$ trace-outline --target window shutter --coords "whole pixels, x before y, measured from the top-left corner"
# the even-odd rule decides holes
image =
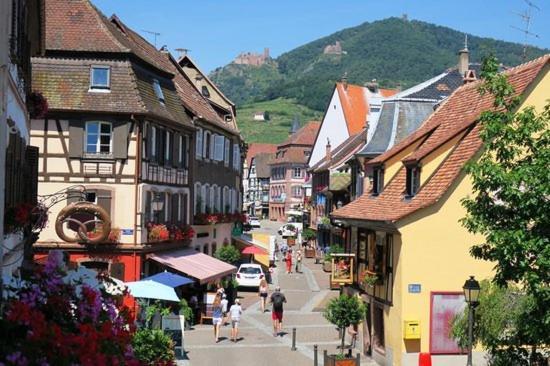
[[[127,122],[123,121],[121,122],[117,122],[113,124],[112,144],[113,148],[113,157],[116,159],[127,159],[128,147],[128,137],[129,127]]]
[[[84,149],[83,145],[84,141],[85,129],[85,125],[84,121],[78,120],[69,120],[69,156],[72,158],[81,158],[83,155]],[[51,120],[50,123],[54,123]]]
[[[165,146],[165,142],[166,136],[165,131],[160,129],[156,129],[156,136],[157,150],[156,148],[157,154],[157,161],[159,165],[163,165],[165,160],[165,150],[164,152]]]
[[[38,170],[39,152],[39,148],[34,146],[27,145],[25,153],[27,180],[27,184],[25,184],[26,197],[25,201],[31,203],[36,204],[37,200],[38,182]]]
[[[209,158],[212,160],[216,159],[215,158],[215,139],[217,135],[213,134],[212,133],[209,137],[209,149],[210,147]]]
[[[170,136],[172,136],[172,166],[176,168],[180,167],[179,157],[180,139],[180,135],[175,133],[174,133]]]
[[[182,215],[183,224],[188,224],[188,196],[187,194],[183,194],[182,207],[183,214]]]
[[[230,140],[224,137],[225,144],[224,149],[224,164],[227,168],[229,166],[229,162],[230,156],[229,157],[230,151]]]
[[[121,281],[124,281],[125,266],[124,263],[111,263],[110,268],[110,276],[117,279]]]
[[[179,199],[179,194],[172,194],[171,197],[171,216],[170,220],[172,224],[174,224],[178,223]]]
[[[97,204],[108,212],[109,216],[111,216],[111,191],[107,190],[96,190]]]
[[[196,131],[196,157],[200,158],[202,157],[203,145],[203,131],[200,129]]]
[[[188,136],[186,135],[184,136],[182,136],[182,140],[181,141],[182,145],[180,148],[182,152],[182,161],[181,161],[179,166],[182,168],[187,168],[187,160]]]

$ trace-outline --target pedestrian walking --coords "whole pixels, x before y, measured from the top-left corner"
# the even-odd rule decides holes
[[[225,326],[227,322],[226,323],[228,312],[228,302],[227,297],[225,293],[223,293],[222,296],[221,304],[222,308],[222,324]]]
[[[273,332],[273,336],[278,336],[282,332],[283,312],[283,304],[286,303],[286,299],[284,295],[280,290],[280,286],[277,286],[274,291],[270,298],[270,302],[272,303],[272,310]]]
[[[220,326],[222,322],[222,317],[223,317],[221,301],[222,299],[222,295],[221,293],[217,293],[214,300],[212,304],[212,322],[214,329],[215,342],[218,343],[219,340]]]
[[[288,274],[292,273],[292,251],[290,248],[287,252],[285,260],[286,260],[286,266],[287,272]]]
[[[258,290],[258,294],[260,298],[260,302],[261,312],[265,312],[266,308],[266,304],[268,295],[268,284],[266,280],[262,279],[259,286]]]
[[[237,342],[238,336],[238,331],[240,319],[242,312],[242,308],[241,308],[239,299],[235,299],[235,300],[234,304],[230,307],[229,313],[230,313],[232,329],[231,330],[231,339],[233,342]]]
[[[286,261],[286,259],[287,253],[289,248],[287,243],[285,242],[284,241],[280,248],[281,250],[282,255],[281,259],[282,261]]]
[[[301,273],[302,255],[301,251],[299,248],[296,252],[296,263],[295,270],[297,273]]]

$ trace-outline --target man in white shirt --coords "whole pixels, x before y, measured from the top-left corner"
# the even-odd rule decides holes
[[[241,308],[239,299],[235,299],[235,303],[231,306],[229,311],[231,318],[232,329],[231,330],[231,341],[236,342],[237,342],[238,332],[238,328],[242,312],[242,308]]]

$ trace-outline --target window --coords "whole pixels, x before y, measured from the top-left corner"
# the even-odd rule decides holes
[[[300,168],[294,168],[293,171],[293,178],[302,178],[302,169]]]
[[[296,198],[301,198],[302,196],[302,187],[300,186],[292,186],[292,196]]]
[[[157,131],[156,127],[152,127],[151,130],[151,160],[155,161],[156,159],[156,155],[157,137]]]
[[[196,183],[195,186],[194,194],[195,208],[195,214],[197,214],[201,213],[202,200],[201,197],[201,185],[200,183]]]
[[[373,185],[372,194],[375,195],[379,195],[381,192],[383,188],[384,180],[384,171],[381,167],[377,167],[373,169]]]
[[[202,129],[198,129],[196,133],[196,156],[197,158],[201,158],[203,155],[202,156],[203,150],[203,131]]]
[[[207,189],[208,185],[204,185],[201,187],[201,191],[200,198],[201,196],[200,205],[200,211],[201,213],[205,213],[206,211],[206,205],[207,203],[206,199],[207,195]]]
[[[229,160],[230,144],[230,140],[226,138],[225,137],[224,155],[224,164],[227,168],[229,165]]]
[[[165,100],[164,95],[159,82],[158,80],[154,79],[153,82],[153,86],[155,93],[155,94],[160,102],[163,104],[164,104]]]
[[[180,135],[178,137],[179,142],[178,140],[178,165],[179,167],[183,167],[184,165],[184,152],[185,148],[184,143],[184,137]]]
[[[166,131],[165,139],[165,147],[164,151],[165,157],[165,162],[170,162],[171,160],[171,142],[172,134],[168,131]]]
[[[110,66],[92,66],[90,74],[90,89],[106,90],[110,89]]]
[[[208,131],[204,131],[203,136],[203,157],[207,159],[211,158],[210,154],[211,146],[210,147],[211,139],[211,133]]]
[[[224,149],[225,137],[221,135],[215,135],[214,142],[215,140],[214,155],[214,160],[219,161],[223,161],[224,159]]]
[[[112,127],[111,123],[107,122],[86,122],[86,154],[109,155],[112,153]]]
[[[208,87],[206,86],[202,86],[201,91],[203,96],[208,98],[209,96],[210,98],[210,93]]]
[[[420,166],[410,166],[406,168],[406,194],[408,198],[415,196],[418,191],[420,184]]]
[[[239,147],[237,144],[233,144],[233,169],[235,170],[239,170],[240,168],[240,152]]]

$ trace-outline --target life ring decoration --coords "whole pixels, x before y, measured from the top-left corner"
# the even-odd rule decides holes
[[[70,204],[61,210],[57,216],[55,224],[55,231],[59,238],[66,242],[72,243],[81,242],[89,244],[98,244],[106,241],[111,230],[111,220],[109,215],[105,209],[91,202],[79,201]],[[78,227],[75,235],[66,234],[64,224],[71,224]],[[90,236],[89,233],[92,226],[95,230],[99,225],[100,231],[94,231],[94,235]],[[90,219],[83,221],[79,221],[79,214]]]

